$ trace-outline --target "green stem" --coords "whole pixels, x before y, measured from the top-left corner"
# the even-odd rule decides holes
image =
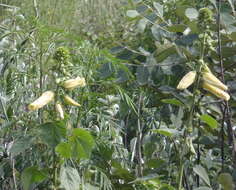
[[[179,175],[178,186],[178,190],[182,190],[182,186],[183,176],[184,167],[183,160],[180,160],[180,168]]]

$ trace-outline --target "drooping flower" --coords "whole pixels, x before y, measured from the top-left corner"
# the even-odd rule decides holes
[[[63,119],[64,119],[64,112],[61,104],[60,103],[56,103],[55,107],[57,112],[58,112],[60,118]]]
[[[183,90],[187,88],[192,84],[193,84],[196,78],[196,71],[191,71],[189,72],[182,78],[177,87],[177,89],[182,90]]]
[[[37,99],[33,102],[28,105],[28,109],[31,111],[33,111],[41,108],[46,105],[54,99],[54,94],[55,96],[54,92],[50,91],[47,91],[45,92]]]
[[[202,85],[203,89],[204,89],[210,92],[219,98],[223,99],[227,101],[230,99],[230,95],[226,92],[221,89],[216,87],[216,86],[211,85],[210,83],[205,82],[204,81]]]
[[[75,79],[71,79],[67,80],[62,83],[62,86],[67,89],[72,90],[77,87],[84,87],[86,85],[85,78],[81,77],[76,77]]]
[[[81,105],[67,95],[65,95],[64,98],[66,104],[76,106],[81,106]]]

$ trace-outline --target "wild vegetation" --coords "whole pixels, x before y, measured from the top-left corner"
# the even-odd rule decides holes
[[[236,38],[235,3],[231,0],[103,0],[96,1],[87,0],[0,0],[0,183],[0,189],[5,190],[150,190],[234,190],[236,186],[236,82],[235,47]]]

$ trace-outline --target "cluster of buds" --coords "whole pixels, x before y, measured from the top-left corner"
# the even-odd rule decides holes
[[[199,10],[198,23],[199,28],[204,29],[209,29],[209,25],[213,22],[213,12],[208,8],[202,8]]]
[[[205,65],[204,64],[203,71],[200,76],[201,78],[202,88],[207,91],[210,92],[219,98],[224,100],[228,101],[230,98],[229,94],[226,92],[228,89],[228,87],[220,81],[217,77],[213,75],[209,68]],[[191,71],[188,73],[182,78],[177,87],[177,89],[182,90],[186,89],[187,88],[195,82],[197,75],[196,71]]]

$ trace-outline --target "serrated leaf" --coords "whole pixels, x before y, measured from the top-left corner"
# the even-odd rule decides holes
[[[200,165],[196,165],[193,169],[194,172],[198,175],[199,175],[200,178],[210,187],[211,186],[210,183],[209,177],[205,169]]]
[[[79,174],[77,170],[73,168],[68,166],[66,167],[63,166],[60,171],[60,177],[61,187],[66,189],[67,190],[79,190],[80,188],[80,178]]]
[[[66,131],[65,124],[62,122],[58,122],[59,121],[55,122],[50,122],[43,124],[40,126],[39,127],[39,136],[44,143],[53,148],[55,148],[66,136]]]
[[[23,137],[19,139],[16,140],[13,144],[10,150],[10,153],[13,155],[11,156],[16,156],[21,153],[23,152],[31,146],[32,142],[32,137],[26,136],[24,137]]]
[[[85,158],[83,159],[88,159],[90,156],[92,150],[95,144],[94,140],[90,133],[87,131],[83,129],[74,129],[72,135],[73,133],[72,137],[70,137],[69,141],[71,145],[72,149],[72,156],[78,159]]]
[[[23,170],[25,171],[23,171],[21,176],[21,180],[23,187],[24,190],[29,190],[31,186],[35,183],[37,183],[43,181],[47,176],[44,172],[40,171],[37,167],[33,166],[34,167],[30,167]]]
[[[201,115],[200,118],[200,119],[212,128],[214,129],[217,128],[218,124],[218,123],[214,118],[207,114],[203,114],[205,115]]]
[[[55,150],[61,157],[66,158],[70,158],[72,154],[71,145],[70,143],[61,142],[61,143],[56,146]]]

